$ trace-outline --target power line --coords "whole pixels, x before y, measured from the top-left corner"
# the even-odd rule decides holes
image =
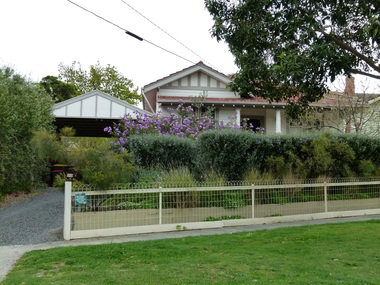
[[[178,40],[170,34],[156,24],[133,7],[129,4],[127,3],[123,0],[120,1],[122,2],[137,13],[148,21],[171,38],[188,50],[198,57],[203,61],[215,69],[215,67],[210,63],[203,58],[198,54],[192,50],[184,44]]]
[[[125,29],[120,26],[89,10],[70,0],[67,0],[67,1],[76,6],[91,14],[116,27],[122,30],[128,35],[133,37],[141,41],[144,41],[158,48],[180,58],[193,64],[195,64],[196,63],[192,61],[173,52],[169,50],[151,42],[146,39],[144,39],[141,37]]]

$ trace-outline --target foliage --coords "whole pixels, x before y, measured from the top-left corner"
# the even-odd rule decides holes
[[[158,177],[157,181],[160,186],[168,188],[173,187],[196,187],[196,181],[193,176],[187,167],[181,167],[176,169],[172,169],[164,172]],[[197,200],[198,196],[196,192],[170,192],[163,195],[163,203],[165,207],[170,208],[186,208],[193,207]]]
[[[89,184],[98,188],[107,188],[114,183],[122,183],[131,182],[134,176],[135,168],[130,161],[130,156],[127,151],[119,152],[110,144],[110,139],[104,138],[86,138],[72,137],[65,135],[73,132],[68,129],[63,129],[60,136],[47,132],[38,132],[34,140],[34,146],[39,157],[45,161],[50,165],[57,162],[67,164],[75,168],[78,174],[78,178],[84,183]]]
[[[308,177],[316,177],[322,175],[326,175],[334,177],[347,177],[351,175],[350,170],[355,158],[355,154],[352,148],[348,144],[343,141],[337,141],[339,139],[332,137],[329,133],[325,133],[316,139],[308,146],[307,145],[303,146],[302,150],[307,156],[304,166],[308,169]]]
[[[120,122],[114,126],[105,128],[105,131],[112,134],[118,138],[118,145],[124,146],[132,135],[148,134],[167,135],[174,135],[180,137],[197,139],[202,132],[213,129],[233,128],[237,129],[241,129],[241,127],[235,124],[230,123],[225,126],[218,125],[216,121],[206,114],[197,114],[191,106],[186,107],[181,103],[174,109],[168,108],[168,114],[164,115],[160,112],[158,112],[152,116],[138,112],[135,112],[135,118],[130,115],[132,114],[126,114]]]
[[[243,174],[247,169],[252,150],[252,142],[259,136],[254,133],[249,131],[231,130],[225,129],[227,130],[216,130],[204,133],[199,137],[198,146],[197,158],[196,162],[199,173],[204,173],[211,170],[221,174],[226,177],[227,180],[240,180]]]
[[[250,201],[246,199],[247,193],[249,191],[250,193],[250,190],[239,190],[240,191],[225,191],[224,193],[222,203],[223,201],[223,207],[227,209],[234,209],[248,205],[249,205]]]
[[[292,175],[296,179],[316,178],[320,176],[331,177],[368,176],[377,174],[380,164],[380,140],[376,137],[361,136],[344,134],[322,133],[275,135],[269,135],[261,136],[249,131],[233,130],[226,129],[224,130],[212,130],[201,134],[198,140],[192,140],[180,137],[170,136],[144,135],[136,135],[131,137],[126,145],[129,151],[133,154],[136,164],[144,168],[157,168],[167,169],[185,166],[189,168],[198,181],[208,181],[213,179],[223,184],[224,179],[228,181],[245,179],[250,176],[252,181],[263,176],[273,179],[283,179]]]
[[[269,172],[265,172],[261,173],[258,169],[254,168],[252,168],[245,173],[243,179],[244,181],[248,181],[252,183],[258,183],[260,180],[260,183],[273,183],[275,180],[271,173]]]
[[[367,177],[375,176],[377,168],[375,164],[372,161],[368,160],[360,160],[358,166],[358,171],[360,176]]]
[[[168,170],[169,169],[181,166],[187,166],[191,168],[192,166],[195,153],[195,141],[187,139],[181,137],[171,136],[143,135],[137,135],[131,137],[126,145],[126,148],[133,153],[134,161],[137,165],[147,168],[160,168]]]
[[[380,5],[378,1],[357,0],[351,1],[336,1],[324,0],[320,1],[262,0],[232,1],[214,0],[205,0],[205,4],[214,21],[212,35],[219,41],[224,40],[229,46],[239,70],[233,80],[232,89],[245,97],[252,95],[259,96],[275,101],[286,100],[289,104],[290,110],[297,111],[292,107],[305,106],[310,102],[318,101],[326,93],[328,81],[334,81],[338,75],[345,75],[360,74],[380,79],[380,68],[379,64],[380,54],[379,46],[380,40]]]
[[[129,155],[126,151],[120,152],[122,153],[117,152],[111,148],[109,140],[94,140],[90,141],[87,139],[80,139],[82,140],[75,141],[70,150],[69,155],[69,160],[81,176],[84,183],[88,183],[100,189],[105,189],[114,183],[125,183],[131,181],[135,170],[134,166],[130,162]]]
[[[115,66],[108,65],[105,67],[101,66],[99,62],[95,65],[90,65],[89,71],[84,70],[79,62],[73,61],[71,66],[61,63],[59,66],[59,78],[65,82],[74,85],[80,93],[86,93],[96,89],[102,91],[136,106],[141,101],[141,97],[138,93],[138,88],[135,88],[131,80],[125,77],[119,72]]]
[[[97,280],[97,284],[125,284],[127,279],[129,284],[270,284],[307,284],[311,285],[330,284],[356,285],[361,284],[379,284],[380,269],[379,265],[380,247],[376,246],[380,238],[379,220],[294,227],[246,232],[187,237],[119,243],[110,243],[102,245],[63,247],[45,250],[36,250],[24,254],[2,283],[3,285],[18,284],[87,284],[92,280]]]
[[[52,131],[44,130],[38,130],[35,134],[32,140],[34,150],[35,150],[38,158],[44,161],[49,165],[53,164],[55,162],[68,163],[67,154],[67,150],[63,143],[64,139],[62,138],[58,138],[56,134],[52,129]]]
[[[64,82],[58,79],[57,77],[53,76],[45,76],[39,83],[52,98],[55,103],[57,103],[74,97],[80,95],[80,93],[74,84]]]
[[[236,215],[232,216],[225,216],[215,217],[211,216],[206,218],[204,221],[216,221],[229,220],[240,219],[244,219],[244,217],[239,215]]]
[[[45,163],[38,158],[31,142],[35,132],[44,129],[50,129],[52,126],[53,118],[51,113],[52,101],[48,94],[28,79],[18,74],[12,69],[8,67],[2,67],[0,70],[0,174],[0,192],[7,193],[18,191],[30,191],[40,183],[42,177],[47,170]]]

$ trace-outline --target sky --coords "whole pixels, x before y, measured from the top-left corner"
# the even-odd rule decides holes
[[[66,0],[0,0],[0,66],[11,66],[19,73],[37,82],[47,75],[58,76],[58,64],[70,65],[74,61],[81,63],[84,69],[99,62],[101,66],[111,65],[134,83],[135,87],[141,87],[201,61],[223,73],[228,74],[238,71],[233,58],[226,43],[218,43],[209,33],[213,23],[211,16],[205,8],[203,0],[74,0],[71,1],[91,11],[113,23],[113,25],[85,11]],[[145,39],[141,41],[125,34],[125,29]]]
[[[74,61],[81,63],[84,70],[99,62],[101,66],[113,65],[118,71],[133,82],[135,86],[140,88],[150,83],[174,73],[201,61],[226,75],[238,71],[233,57],[225,43],[216,41],[211,35],[210,30],[213,23],[211,16],[205,8],[203,0],[71,0],[75,3],[113,23],[109,23],[78,7],[67,0],[0,0],[0,66],[11,66],[18,72],[37,82],[47,75],[58,76],[58,64],[70,65]],[[377,81],[364,80],[359,76],[356,79],[357,92],[380,92]],[[332,90],[344,90],[344,79],[340,79],[330,85]],[[141,41],[125,34],[124,29],[145,39]]]

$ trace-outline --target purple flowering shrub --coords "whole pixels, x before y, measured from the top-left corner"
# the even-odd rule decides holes
[[[190,106],[186,107],[181,104],[180,103],[176,109],[168,108],[169,114],[163,115],[161,111],[151,116],[139,112],[135,112],[136,117],[134,120],[130,114],[126,114],[118,124],[112,127],[107,127],[103,130],[119,138],[117,144],[120,146],[124,146],[131,135],[146,134],[171,135],[187,138],[197,139],[202,132],[210,130],[230,128],[235,129],[242,129],[243,127],[232,122],[225,125],[221,124],[221,125],[215,120],[205,114],[197,115],[193,108]]]

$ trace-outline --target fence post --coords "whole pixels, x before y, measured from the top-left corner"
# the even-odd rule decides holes
[[[72,182],[70,181],[66,181],[65,184],[64,204],[64,219],[63,232],[63,236],[65,240],[70,240],[71,238],[71,216],[72,208],[71,204]]]
[[[161,226],[162,222],[162,187],[159,187],[159,223]]]
[[[255,186],[254,184],[250,185],[252,186],[251,192],[253,193],[251,193],[252,197],[252,219],[255,218],[254,209],[255,211]]]
[[[325,211],[327,214],[328,210],[328,206],[327,191],[327,184],[328,183],[324,182],[324,205]]]

